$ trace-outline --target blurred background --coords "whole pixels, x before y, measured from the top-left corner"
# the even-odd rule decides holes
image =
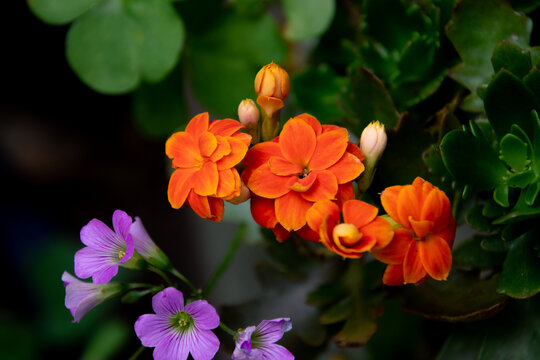
[[[452,100],[462,88],[445,75],[460,59],[443,31],[451,16],[454,1],[410,1],[296,0],[268,1],[124,0],[130,10],[120,15],[109,8],[121,0],[86,0],[71,8],[61,1],[32,0],[3,3],[1,28],[2,92],[0,99],[0,163],[2,186],[0,209],[0,250],[3,287],[0,303],[0,359],[47,359],[57,357],[91,360],[128,358],[141,346],[132,327],[139,315],[151,312],[149,296],[134,304],[121,304],[117,298],[92,310],[76,325],[64,304],[64,288],[60,278],[65,269],[73,274],[73,255],[82,247],[78,231],[94,217],[110,225],[115,208],[142,219],[151,237],[168,255],[176,267],[201,288],[208,281],[231,242],[240,222],[248,222],[247,236],[210,299],[231,328],[245,327],[273,317],[298,316],[293,333],[286,335],[283,343],[300,359],[433,359],[454,327],[403,312],[397,300],[385,300],[385,314],[377,319],[379,330],[365,347],[344,349],[326,343],[327,329],[316,324],[317,308],[307,305],[304,299],[329,269],[315,269],[312,263],[294,259],[298,277],[287,278],[288,286],[276,280],[265,264],[296,252],[294,245],[268,241],[250,219],[249,205],[227,208],[224,223],[217,224],[200,219],[189,209],[172,210],[165,195],[171,166],[163,151],[166,138],[198,113],[209,110],[211,119],[235,117],[238,104],[243,98],[254,98],[253,81],[259,68],[273,60],[291,73],[292,92],[282,118],[305,111],[316,115],[322,123],[344,123],[356,137],[370,120],[377,118],[392,128],[401,120],[410,125],[398,136],[406,142],[390,145],[373,188],[373,195],[388,185],[407,183],[428,171],[421,157],[435,133],[423,131],[434,121],[432,115]],[[222,345],[217,359],[231,358],[232,338],[216,329]],[[160,281],[152,274],[121,271],[120,280]],[[121,26],[127,15],[145,24],[135,30]],[[418,40],[418,47],[402,52],[403,45]],[[531,43],[537,42],[538,30],[532,28]],[[534,5],[529,15],[532,20],[539,16]],[[138,358],[151,358],[151,350],[147,349]],[[356,69],[363,65],[378,75]],[[150,32],[159,40],[147,41]],[[330,332],[340,330],[331,323]]]

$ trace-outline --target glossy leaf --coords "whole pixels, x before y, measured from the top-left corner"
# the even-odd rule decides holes
[[[335,13],[335,0],[283,0],[284,10],[287,21],[285,29],[285,36],[289,39],[293,41],[307,40],[316,38],[324,33],[330,25]]]
[[[461,271],[453,268],[447,281],[438,281],[430,279],[418,286],[408,286],[399,290],[404,299],[404,309],[427,318],[451,322],[458,322],[484,319],[491,316],[501,310],[506,303],[508,297],[496,293],[498,281],[497,276],[482,280],[474,273]]]
[[[43,21],[50,24],[61,25],[69,23],[89,10],[93,7],[106,0],[80,0],[76,1],[70,0],[27,0],[29,6],[33,13]]]
[[[517,202],[514,206],[509,212],[498,218],[493,221],[494,224],[502,224],[516,222],[526,220],[540,215],[540,204],[536,200],[534,204],[529,205],[527,202],[527,192],[521,191],[520,195]]]
[[[532,247],[535,236],[533,232],[528,232],[511,242],[509,251],[503,266],[503,270],[501,274],[498,291],[514,298],[526,298],[534,295],[540,291],[540,259]]]
[[[486,217],[483,213],[483,206],[479,204],[473,207],[467,212],[466,217],[467,223],[472,227],[478,230],[483,231],[489,231],[492,229],[491,220]]]
[[[538,102],[539,100],[540,102],[540,69],[539,69],[535,67],[523,78],[523,82],[527,87],[535,96]]]
[[[137,87],[141,79],[153,82],[161,80],[176,64],[184,41],[184,31],[182,22],[171,4],[165,0],[108,0],[95,8],[74,22],[68,33],[66,41],[66,54],[71,67],[84,82],[95,90],[107,94],[118,94],[130,91]]]
[[[482,104],[476,93],[479,86],[488,82],[493,73],[490,60],[494,49],[501,40],[512,40],[522,47],[527,47],[527,20],[526,16],[516,13],[505,0],[463,0],[456,5],[451,21],[447,26],[447,34],[457,51],[463,62],[451,69],[449,76],[469,89],[471,93],[462,106],[471,111],[482,111]]]
[[[506,167],[499,159],[497,155],[489,145],[468,132],[459,130],[453,130],[445,136],[440,145],[442,158],[447,168],[457,181],[463,184],[467,184],[473,187],[477,190],[487,190],[492,189],[502,184],[507,171]]]
[[[503,264],[505,256],[504,254],[491,252],[484,250],[481,246],[481,242],[487,237],[483,236],[476,236],[461,243],[453,249],[453,260],[456,265],[469,266],[479,268],[488,268]]]
[[[530,71],[532,66],[530,53],[524,50],[517,45],[507,40],[502,40],[495,48],[491,60],[494,71],[496,73],[503,68],[511,72],[517,77],[521,79]]]

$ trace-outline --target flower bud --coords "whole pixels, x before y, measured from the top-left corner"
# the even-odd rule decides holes
[[[384,125],[376,121],[371,123],[363,130],[360,141],[360,148],[365,155],[367,159],[367,161],[371,162],[376,163],[381,156],[386,146],[387,142],[387,136],[384,129]]]
[[[227,200],[231,203],[236,205],[242,203],[246,201],[250,198],[250,192],[247,186],[242,182],[240,195],[237,196],[229,200]]]
[[[261,69],[256,76],[255,81],[255,91],[259,96],[263,96],[277,98],[283,101],[288,96],[290,87],[290,81],[288,73],[283,68],[272,62]]]
[[[333,230],[333,236],[335,243],[339,243],[343,246],[349,247],[353,246],[359,242],[362,238],[362,234],[361,234],[356,226],[352,224],[342,223],[335,226]]]
[[[251,99],[246,99],[241,101],[238,108],[238,114],[240,123],[248,129],[252,129],[257,127],[259,119],[259,110],[255,102]]]

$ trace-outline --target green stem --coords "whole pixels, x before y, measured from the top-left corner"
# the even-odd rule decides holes
[[[169,286],[173,286],[173,284],[169,278],[166,274],[166,273],[154,266],[150,265],[149,264],[148,269],[151,271],[155,273],[161,277],[167,284]]]
[[[220,322],[219,327],[224,331],[230,335],[234,337],[236,334],[236,332],[235,331],[231,329],[226,325],[222,322]]]
[[[229,265],[235,254],[243,238],[244,238],[247,227],[243,222],[239,227],[231,243],[225,256],[220,264],[214,273],[211,279],[204,289],[202,293],[203,298],[207,298]]]
[[[200,294],[200,290],[199,290],[183,275],[177,270],[174,268],[173,268],[170,270],[171,274],[172,274],[178,278],[188,286],[191,290],[194,296],[195,295]]]
[[[157,285],[153,284],[143,283],[128,283],[127,285],[127,289],[132,290],[132,289],[143,288],[153,288]]]
[[[133,352],[133,355],[128,359],[130,360],[134,360],[138,358],[141,353],[145,350],[145,348],[144,346],[140,346],[134,354]]]

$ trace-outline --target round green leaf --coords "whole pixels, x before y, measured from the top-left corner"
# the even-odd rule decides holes
[[[67,24],[86,12],[94,6],[104,1],[105,0],[27,0],[29,6],[33,13],[43,21],[49,24],[58,25]]]
[[[324,33],[330,25],[335,13],[335,0],[283,0],[284,9],[287,20],[285,35],[291,40],[296,41],[312,39],[317,37]]]
[[[521,47],[507,40],[503,40],[496,46],[491,59],[494,71],[496,73],[503,68],[507,69],[519,78],[523,78],[531,69],[532,66],[530,53],[528,51],[524,51]]]
[[[73,69],[84,82],[95,90],[107,94],[119,94],[133,90],[143,78],[149,81],[157,81],[164,77],[176,64],[184,39],[184,32],[182,22],[169,2],[165,0],[109,0],[78,19],[69,30],[66,41],[66,51],[68,60]]]

